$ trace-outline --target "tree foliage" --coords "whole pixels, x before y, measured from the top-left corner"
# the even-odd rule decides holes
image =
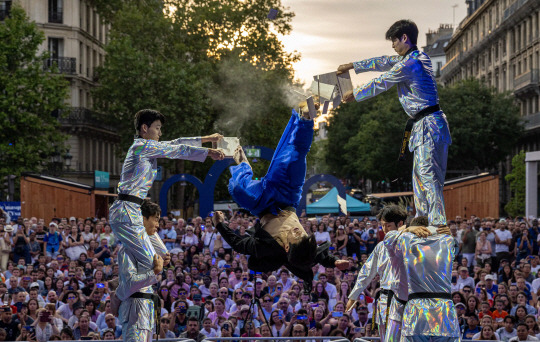
[[[525,196],[526,184],[525,161],[525,151],[521,151],[512,158],[512,171],[505,176],[505,180],[509,183],[512,194],[511,200],[506,204],[504,208],[507,213],[513,217],[525,215]]]
[[[124,152],[131,144],[134,131],[132,118],[134,113],[143,108],[154,108],[166,115],[167,121],[164,127],[164,139],[208,134],[216,131],[241,137],[242,144],[275,146],[290,115],[290,108],[286,102],[285,90],[293,77],[291,65],[299,56],[285,52],[277,34],[289,33],[292,14],[286,11],[279,0],[233,0],[179,0],[161,1],[93,0],[94,5],[111,26],[109,43],[105,47],[107,53],[104,64],[98,71],[100,86],[94,93],[96,109],[109,115],[119,128]],[[198,163],[166,162],[166,169],[173,173],[184,172],[202,176],[209,167],[210,161],[202,165]],[[266,17],[270,8],[278,8],[280,15],[271,24]],[[226,196],[225,181],[221,179],[215,197]],[[262,173],[265,163],[258,163],[254,168]]]
[[[364,102],[341,105],[330,122],[328,130],[328,148],[326,152],[326,159],[331,168],[340,176],[355,178],[366,177],[375,181],[401,179],[410,181],[411,164],[412,156],[408,155],[408,163],[396,163],[400,144],[407,117],[400,105],[394,88],[387,92]],[[509,154],[523,130],[518,117],[518,109],[510,95],[497,93],[477,80],[470,79],[449,87],[441,88],[439,93],[441,106],[447,116],[453,142],[449,149],[448,170],[472,170],[477,168],[484,169],[493,168]]]
[[[0,176],[11,174],[19,175],[24,171],[40,171],[47,163],[54,152],[63,152],[65,136],[59,132],[58,118],[51,114],[64,108],[64,104],[67,94],[67,83],[62,76],[54,72],[44,70],[44,64],[48,54],[38,54],[39,46],[44,40],[44,34],[40,31],[35,23],[30,22],[23,9],[14,5],[9,16],[0,26],[0,128],[0,158],[2,162],[0,166]]]

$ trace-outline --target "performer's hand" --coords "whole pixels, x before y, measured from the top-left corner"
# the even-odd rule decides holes
[[[345,312],[351,312],[354,306],[356,305],[357,301],[349,299],[346,306]]]
[[[419,237],[424,238],[431,236],[431,233],[426,227],[422,226],[410,226],[403,231],[405,232],[409,232]]]
[[[242,147],[240,146],[238,146],[235,151],[233,157],[237,164],[241,164],[241,163],[245,162],[249,164],[248,160]]]
[[[217,142],[222,139],[223,139],[223,135],[222,135],[218,133],[214,133],[214,134],[202,137],[201,140],[202,143],[209,142],[213,142],[211,143]]]
[[[347,103],[354,101],[355,99],[353,92],[353,90],[350,90],[343,95],[342,102]]]
[[[213,216],[212,219],[214,226],[217,226],[218,223],[221,223],[225,221],[225,217],[224,213],[220,211],[216,211]]]
[[[153,270],[156,275],[160,274],[162,272],[163,268],[163,259],[157,254],[155,254],[154,257],[154,268]]]
[[[337,75],[339,75],[348,72],[349,70],[354,68],[354,67],[353,63],[346,63],[348,64],[343,64],[338,67],[337,71]]]
[[[223,160],[225,157],[223,150],[210,148],[209,150],[208,148],[208,156],[209,156],[214,160]]]
[[[171,255],[168,253],[163,256],[163,264],[164,266],[168,266],[171,260]]]
[[[347,270],[350,266],[349,261],[347,260],[337,260],[335,263],[335,267],[342,271]]]
[[[446,226],[441,226],[437,228],[437,234],[442,234],[451,235],[451,232],[449,227],[445,225]]]

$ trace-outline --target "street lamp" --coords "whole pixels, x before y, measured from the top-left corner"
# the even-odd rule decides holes
[[[69,170],[71,166],[71,162],[73,157],[68,151],[64,156],[65,164],[67,170]]]

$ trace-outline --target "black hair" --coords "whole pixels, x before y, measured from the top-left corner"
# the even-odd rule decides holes
[[[155,121],[159,120],[163,125],[165,122],[165,116],[157,110],[148,109],[144,109],[139,111],[135,114],[134,123],[135,129],[138,134],[143,124],[145,124],[150,127]]]
[[[151,201],[145,199],[141,205],[140,209],[143,216],[144,217],[148,219],[149,218],[153,216],[158,215],[158,217],[161,213],[161,209],[159,205]]]
[[[419,217],[415,217],[410,223],[410,226],[422,226],[426,227],[429,225],[429,221],[427,216],[417,216]]]
[[[515,324],[516,320],[516,318],[512,315],[507,315],[506,317],[505,315],[504,321],[507,321],[505,320],[510,319],[512,324]]]
[[[518,323],[516,326],[516,331],[519,326],[522,326],[526,327],[527,330],[529,330],[528,326],[526,325],[528,324],[522,323]]]
[[[407,212],[402,207],[393,204],[385,206],[378,214],[376,218],[380,221],[384,220],[386,222],[394,222],[397,226],[400,221],[405,222],[407,218]]]
[[[316,240],[314,234],[309,236],[304,236],[298,243],[294,244],[290,244],[288,256],[288,262],[294,265],[297,265],[301,267],[311,267],[315,258],[317,250],[317,245]]]
[[[419,31],[417,25],[413,21],[404,19],[405,20],[400,20],[394,23],[386,32],[385,37],[388,40],[401,39],[404,34],[405,34],[413,45],[417,45],[417,39]]]
[[[188,322],[192,322],[193,321],[199,323],[199,319],[198,318],[194,316],[190,316],[188,319]]]

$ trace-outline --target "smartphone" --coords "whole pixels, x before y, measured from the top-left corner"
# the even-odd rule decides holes
[[[315,328],[316,324],[316,321],[312,320],[313,321],[310,321],[309,327],[310,329]]]
[[[102,283],[97,283],[96,286],[98,288],[103,288],[106,286]]]
[[[303,320],[307,319],[307,316],[303,315],[299,316],[297,316],[298,321],[299,320]]]
[[[249,291],[253,291],[253,288],[251,287],[247,287],[246,290]]]
[[[332,315],[332,317],[336,318],[339,317],[343,317],[343,312],[333,312]]]
[[[356,253],[353,253],[352,256],[355,260],[357,257]]]
[[[476,288],[476,291],[479,295],[481,293],[481,289],[480,288]]]
[[[205,230],[205,226],[203,225],[199,226],[201,227],[201,231],[204,231]]]
[[[334,251],[335,249],[336,248],[332,246],[330,247],[329,248],[330,251]]]
[[[226,265],[225,263],[224,268],[230,268],[231,266],[227,264]]]
[[[362,330],[362,328],[360,327],[356,327],[354,330],[355,333],[360,333]]]
[[[67,288],[69,291],[73,291],[74,290],[72,286],[68,286]]]
[[[279,310],[279,318],[282,318],[283,316],[283,310]]]
[[[319,306],[319,304],[318,303],[314,303],[310,305],[312,306],[310,307],[315,308]]]
[[[35,328],[32,326],[24,326],[24,329],[30,334],[34,334],[35,332]]]
[[[360,295],[359,298],[359,300],[364,300],[365,299],[364,295]]]

